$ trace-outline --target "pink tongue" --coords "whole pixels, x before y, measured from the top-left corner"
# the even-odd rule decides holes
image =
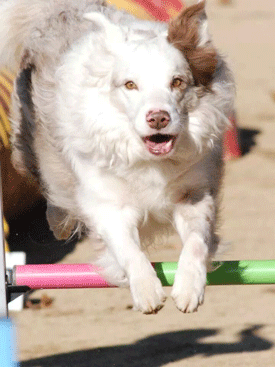
[[[172,144],[172,140],[170,140],[166,142],[159,143],[153,142],[148,139],[146,139],[145,142],[145,144],[147,148],[152,154],[159,155],[165,154],[169,153],[172,149],[173,145]]]

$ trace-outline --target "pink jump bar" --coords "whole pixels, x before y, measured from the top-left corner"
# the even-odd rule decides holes
[[[17,265],[14,270],[13,275],[14,276],[13,283],[19,286],[27,286],[33,289],[50,289],[73,288],[100,288],[113,287],[101,277],[99,269],[95,265],[89,264],[42,264],[40,265]]]

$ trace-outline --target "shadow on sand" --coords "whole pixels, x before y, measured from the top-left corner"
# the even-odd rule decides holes
[[[235,353],[263,351],[271,348],[273,344],[267,340],[257,336],[257,331],[263,326],[255,325],[241,331],[238,335],[239,341],[232,343],[204,343],[202,339],[219,334],[219,330],[215,329],[204,329],[181,331],[155,335],[149,337],[141,340],[133,344],[110,347],[105,347],[88,350],[84,350],[26,361],[21,363],[21,367],[101,367],[105,366],[111,367],[115,366],[120,367],[159,367],[171,362],[180,361],[193,356],[202,355],[207,359],[209,356]]]
[[[256,145],[256,140],[257,136],[261,133],[261,131],[257,129],[239,128],[238,131],[239,141],[241,153],[242,156],[248,154]]]
[[[68,254],[74,250],[79,238],[75,236],[67,240],[57,240],[50,229],[46,217],[46,201],[42,199],[36,203],[36,204],[20,213],[9,220],[10,234],[8,238],[9,247],[11,251],[24,251],[26,254],[26,260],[27,264],[54,263],[60,261]]]

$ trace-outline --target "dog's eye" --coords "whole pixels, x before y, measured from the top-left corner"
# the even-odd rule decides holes
[[[173,79],[171,83],[171,88],[180,88],[182,89],[186,87],[186,83],[180,78],[177,77]]]
[[[138,89],[137,85],[132,81],[129,81],[125,83],[125,87],[130,90],[137,89]]]

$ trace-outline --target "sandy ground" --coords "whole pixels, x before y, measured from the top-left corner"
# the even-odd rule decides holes
[[[225,286],[207,287],[205,304],[194,314],[181,314],[169,298],[160,314],[146,316],[131,310],[131,297],[127,290],[110,289],[100,290],[76,290],[46,291],[47,295],[54,298],[52,307],[40,310],[26,309],[12,316],[17,325],[19,357],[23,367],[60,367],[119,366],[127,367],[191,366],[275,366],[275,286]],[[230,58],[237,79],[237,104],[238,122],[247,153],[240,159],[227,163],[222,218],[222,234],[225,241],[229,241],[231,245],[226,253],[222,255],[222,259],[275,259],[274,241],[275,233],[275,102],[271,97],[271,91],[275,89],[275,0],[233,0],[231,5],[219,5],[218,0],[207,0],[211,31],[218,46]],[[177,260],[179,248],[177,241],[172,237],[165,247],[150,251],[152,260],[159,261]],[[63,262],[85,262],[90,260],[91,251],[86,242],[78,245],[76,251],[65,258]],[[40,297],[43,292],[39,290],[32,297]]]

